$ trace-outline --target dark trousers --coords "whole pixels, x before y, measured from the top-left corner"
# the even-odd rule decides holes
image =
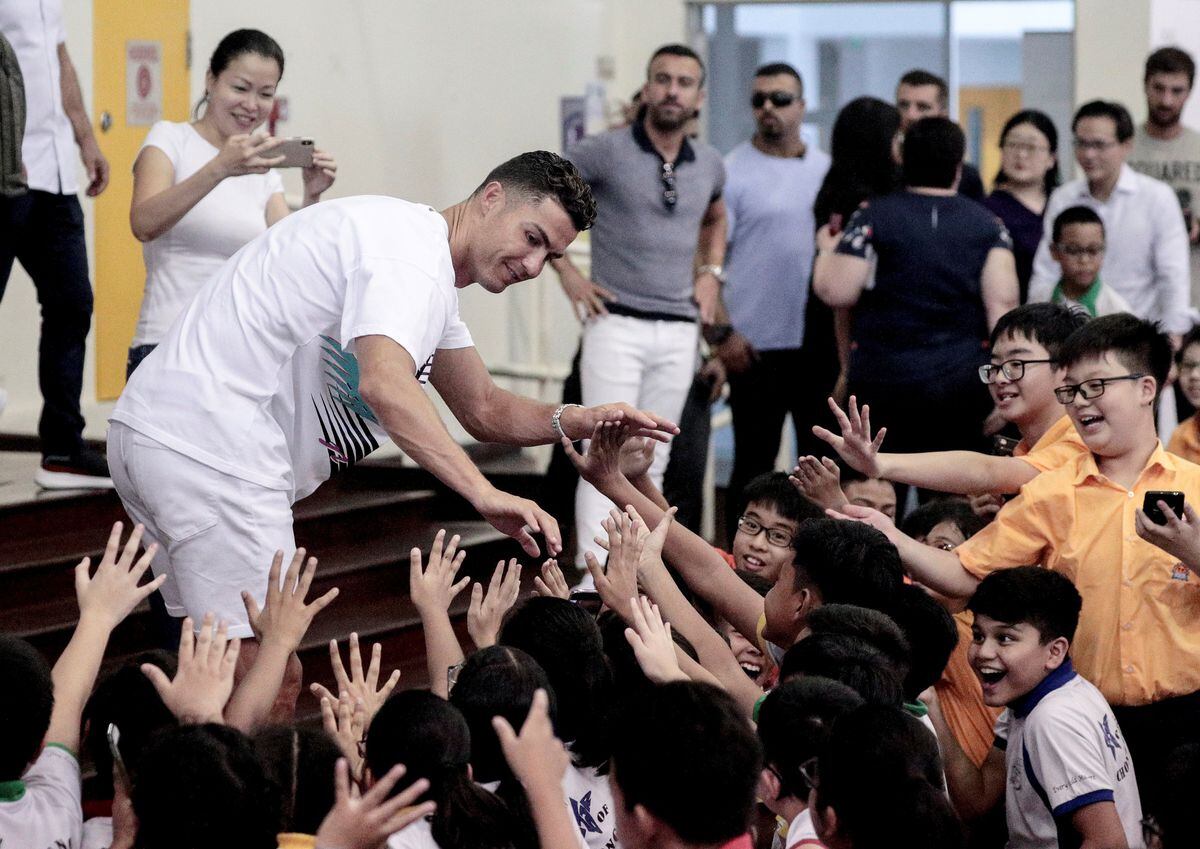
[[[833,386],[826,369],[811,362],[813,356],[802,348],[759,352],[758,360],[744,373],[729,375],[729,398],[734,434],[734,463],[727,491],[725,520],[730,540],[733,536],[740,513],[741,492],[747,483],[760,474],[774,470],[786,414],[791,414],[795,429],[797,455],[836,456],[831,448],[812,434],[811,427],[816,424],[832,428],[832,418],[826,401]]]
[[[1172,753],[1184,743],[1193,743],[1200,739],[1200,691],[1194,693],[1162,700],[1148,705],[1132,707],[1113,706],[1113,710],[1132,758],[1144,815],[1158,814],[1156,806],[1164,794],[1163,782],[1166,765]]]
[[[76,455],[82,447],[83,418],[80,407],[86,339],[89,329],[94,301],[88,275],[82,212],[77,197],[32,190],[19,197],[0,197],[0,299],[3,295],[15,258],[34,281],[42,317],[39,351],[39,385],[44,401],[38,429],[43,455]]]

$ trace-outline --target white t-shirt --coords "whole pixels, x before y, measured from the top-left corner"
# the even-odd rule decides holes
[[[225,261],[251,240],[266,230],[266,207],[270,196],[284,192],[279,172],[273,170],[265,174],[250,174],[227,178],[216,186],[164,234],[142,245],[146,272],[146,284],[137,325],[132,345],[157,344],[197,290],[217,273]],[[202,137],[190,124],[159,121],[151,128],[141,148],[154,147],[162,151],[174,166],[174,184],[179,183],[192,176],[217,155],[219,150]]]
[[[1025,696],[1008,707],[998,718],[995,731],[997,746],[1005,750],[1007,783],[1005,803],[1010,845],[1030,849],[1057,849],[1059,842],[1056,820],[1069,821],[1070,815],[1081,807],[1103,801],[1113,801],[1131,849],[1143,848],[1141,823],[1142,815],[1134,769],[1126,744],[1111,708],[1097,688],[1075,672],[1069,660]]]
[[[801,849],[810,849],[814,847],[823,847],[812,821],[811,809],[805,808],[789,825],[786,840],[786,849],[794,849],[794,847],[801,847]]]
[[[365,335],[383,335],[401,344],[417,365],[417,380],[426,383],[436,350],[471,347],[471,336],[460,318],[446,220],[432,208],[389,197],[365,196],[324,202],[292,214],[238,251],[188,305],[158,348],[137,368],[110,417],[202,464],[261,486],[290,492],[294,501],[313,491],[333,472],[350,466],[388,438],[361,396],[353,340]]]
[[[114,837],[113,822],[112,817],[93,817],[83,822],[82,842],[81,849],[110,849]]]
[[[615,830],[616,820],[612,793],[607,776],[599,775],[594,768],[569,765],[564,775],[562,787],[566,800],[583,842],[588,849],[613,849],[620,846]]]
[[[12,789],[22,791],[19,798],[9,801],[0,801],[0,846],[27,849],[57,849],[80,846],[82,829],[81,776],[79,764],[75,756],[62,747],[47,745],[19,782],[23,787],[16,787],[17,782],[12,782]]]

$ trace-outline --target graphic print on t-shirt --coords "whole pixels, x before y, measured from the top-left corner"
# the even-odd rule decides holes
[[[312,396],[312,401],[320,424],[322,436],[318,441],[328,452],[331,475],[349,468],[378,447],[378,442],[369,430],[366,421],[378,423],[376,416],[363,399],[359,391],[360,375],[358,363],[354,355],[345,351],[338,340],[323,335],[322,361],[327,379],[323,397]]]

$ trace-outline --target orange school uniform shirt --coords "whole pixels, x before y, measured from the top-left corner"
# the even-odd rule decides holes
[[[997,569],[1035,563],[1056,570],[1073,581],[1084,601],[1071,652],[1077,670],[1101,690],[1111,705],[1140,705],[1200,690],[1200,578],[1173,557],[1135,534],[1134,515],[1149,490],[1181,490],[1192,505],[1200,505],[1200,467],[1170,454],[1158,445],[1130,491],[1101,475],[1091,454],[1083,454],[1061,468],[1040,474],[1021,489],[990,525],[954,550],[964,568],[978,579]]]
[[[1058,468],[1080,455],[1090,453],[1068,416],[1064,414],[1031,448],[1023,438],[1014,450],[1013,455],[1031,465],[1039,472],[1044,472]]]
[[[1172,434],[1166,450],[1193,463],[1200,463],[1200,413],[1197,413],[1180,423]]]

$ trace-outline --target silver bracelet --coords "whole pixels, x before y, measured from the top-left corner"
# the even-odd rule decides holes
[[[581,404],[565,403],[559,406],[552,415],[551,423],[554,431],[560,440],[566,436],[561,425],[561,417],[563,413],[567,408],[574,407],[583,408]]]

